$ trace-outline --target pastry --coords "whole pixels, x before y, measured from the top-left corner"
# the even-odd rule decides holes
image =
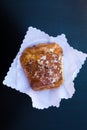
[[[25,74],[27,77],[32,89],[37,91],[38,90],[51,89],[59,87],[63,82],[63,58],[62,60],[63,55],[63,51],[61,47],[56,43],[41,43],[43,44],[38,44],[34,46],[30,47],[27,47],[22,53],[20,57],[20,62],[23,69],[25,73]]]

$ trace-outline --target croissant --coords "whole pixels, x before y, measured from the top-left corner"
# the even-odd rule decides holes
[[[55,43],[41,43],[43,44],[38,44],[34,46],[30,47],[27,47],[22,53],[20,57],[20,62],[22,67],[29,82],[32,89],[36,91],[38,90],[51,89],[59,87],[63,82],[63,51],[61,47],[60,48],[59,44]]]

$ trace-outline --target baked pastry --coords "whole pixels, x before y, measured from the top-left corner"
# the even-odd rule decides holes
[[[63,82],[63,70],[62,65],[63,67],[62,58],[63,52],[61,47],[56,43],[41,43],[43,44],[38,44],[32,47],[29,47],[25,49],[20,57],[20,62],[22,66],[26,76],[27,76],[28,79],[32,89],[35,90],[51,89],[59,87]]]

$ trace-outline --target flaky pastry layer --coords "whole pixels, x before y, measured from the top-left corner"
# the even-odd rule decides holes
[[[20,57],[20,62],[26,75],[33,90],[37,90],[50,89],[56,88],[60,86],[63,82],[63,70],[62,66],[63,66],[62,60],[63,52],[61,47],[56,43],[41,43],[43,44],[39,44],[32,47],[28,47],[25,49]]]

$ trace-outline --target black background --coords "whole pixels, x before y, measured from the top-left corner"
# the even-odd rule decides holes
[[[85,0],[1,0],[0,3],[0,30],[1,34],[0,43],[0,81],[1,79],[0,86],[0,130],[36,130],[34,129],[41,130],[65,130],[63,129],[72,130],[87,130],[87,60],[84,65],[74,82],[76,91],[72,99],[66,100],[62,100],[60,108],[51,107],[47,109],[42,110],[38,110],[32,107],[31,101],[30,97],[15,90],[2,85],[2,81],[7,72],[10,65],[17,53],[24,38],[26,32],[29,26],[37,27],[37,28],[42,30],[49,34],[50,35],[54,36],[58,35],[62,33],[66,34],[69,44],[75,48],[84,52],[87,53],[87,1]]]

